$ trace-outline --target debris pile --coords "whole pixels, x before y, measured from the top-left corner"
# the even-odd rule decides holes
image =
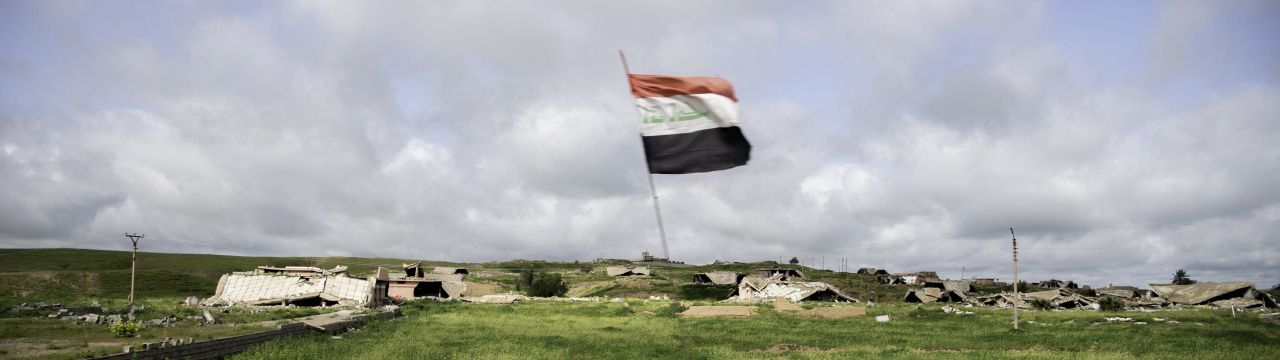
[[[1012,307],[1016,303],[1020,309],[1031,309],[1031,301],[1042,300],[1049,302],[1054,309],[1066,309],[1097,308],[1097,298],[1084,296],[1060,289],[1018,294],[1020,301],[1016,301],[1012,293],[1002,293],[986,296],[974,297],[969,303],[982,306],[992,306],[1004,308]]]
[[[1123,299],[1128,309],[1154,309],[1175,306],[1205,306],[1225,309],[1252,310],[1275,309],[1277,305],[1275,300],[1268,294],[1254,288],[1253,284],[1246,282],[1229,282],[1217,283],[1207,282],[1188,285],[1149,284],[1153,292],[1139,296],[1139,291],[1119,288],[1104,288],[1093,291],[1099,297],[1087,296],[1062,289],[1058,289],[1018,294],[1018,307],[1024,309],[1030,309],[1032,301],[1041,300],[1050,303],[1052,309],[1099,309],[1098,300],[1105,295]],[[911,302],[957,301],[953,297],[963,296],[964,292],[949,290],[944,285],[942,290],[934,287],[909,291],[903,301]],[[1012,307],[1015,303],[1013,294],[1007,292],[992,295],[971,297],[962,300],[970,304],[979,306]]]

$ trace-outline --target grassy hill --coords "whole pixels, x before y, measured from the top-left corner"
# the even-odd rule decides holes
[[[427,266],[462,266],[473,270],[467,281],[499,285],[506,290],[514,290],[518,272],[526,269],[560,273],[571,288],[570,296],[638,297],[663,296],[675,299],[723,299],[732,291],[731,287],[691,285],[692,274],[713,271],[734,271],[749,273],[761,267],[783,267],[801,269],[810,280],[827,282],[838,287],[851,296],[878,301],[897,301],[902,295],[906,287],[878,284],[872,276],[828,271],[799,266],[762,263],[715,265],[643,264],[653,268],[653,276],[627,279],[610,277],[604,274],[605,265],[586,262],[554,262],[530,260],[472,263],[424,261]],[[130,253],[125,251],[54,248],[50,249],[0,249],[0,306],[20,302],[87,301],[100,298],[124,298],[129,288]],[[408,259],[343,257],[254,257],[219,255],[139,252],[138,257],[137,294],[141,297],[158,297],[211,296],[219,278],[224,273],[251,270],[260,265],[286,266],[291,265],[328,268],[338,265],[347,265],[354,276],[369,275],[377,266],[398,270],[401,264],[416,261]]]

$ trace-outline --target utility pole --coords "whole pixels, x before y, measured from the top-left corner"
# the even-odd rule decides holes
[[[965,268],[966,267],[962,266],[962,274],[960,278],[960,280],[964,280],[965,278]]]
[[[1014,273],[1013,288],[1014,301],[1013,312],[1013,329],[1017,330],[1019,325],[1018,316],[1018,308],[1020,301],[1018,290],[1019,277],[1017,263],[1017,246],[1016,235],[1013,228],[1010,228],[1012,239],[1013,269]]]
[[[132,253],[131,269],[130,290],[128,298],[128,302],[132,311],[134,300],[134,294],[136,274],[137,250],[139,240],[145,237],[145,234],[135,234],[125,233],[124,235],[130,239],[132,243],[133,252]]]

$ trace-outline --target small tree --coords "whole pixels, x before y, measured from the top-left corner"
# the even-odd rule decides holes
[[[522,270],[520,274],[516,281],[516,290],[520,291],[523,289],[529,289],[534,279],[534,273],[532,269],[527,268]]]
[[[1190,278],[1188,273],[1182,269],[1178,269],[1175,273],[1171,284],[1178,285],[1185,285],[1194,284],[1197,282]]]
[[[790,264],[795,265],[799,264],[800,260],[796,257],[792,257],[789,262]]]

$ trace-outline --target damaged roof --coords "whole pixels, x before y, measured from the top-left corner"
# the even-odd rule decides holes
[[[369,304],[372,298],[370,281],[365,279],[351,278],[344,275],[331,275],[320,277],[287,276],[264,274],[251,274],[234,273],[225,275],[220,279],[215,295],[205,300],[204,304],[217,305],[263,305],[287,303],[317,298],[345,305],[365,306]]]
[[[738,287],[736,299],[745,301],[764,300],[770,300],[782,298],[795,302],[810,300],[831,301],[840,301],[857,302],[858,300],[844,294],[837,288],[829,284],[821,282],[798,282],[786,281],[757,277],[749,277],[742,280]]]
[[[617,266],[611,266],[606,268],[606,272],[608,276],[621,276],[644,275],[650,275],[652,271],[647,267],[639,267]]]
[[[708,283],[718,285],[736,285],[742,276],[741,274],[735,272],[724,271],[712,272],[694,274],[694,283]]]
[[[1204,304],[1219,300],[1223,300],[1231,298],[1244,297],[1251,292],[1256,292],[1251,282],[1222,282],[1218,283],[1206,282],[1187,285],[1153,284],[1149,284],[1152,290],[1162,298],[1177,304]]]
[[[437,274],[469,274],[469,272],[466,268],[448,267],[435,267],[432,271],[432,273]]]

